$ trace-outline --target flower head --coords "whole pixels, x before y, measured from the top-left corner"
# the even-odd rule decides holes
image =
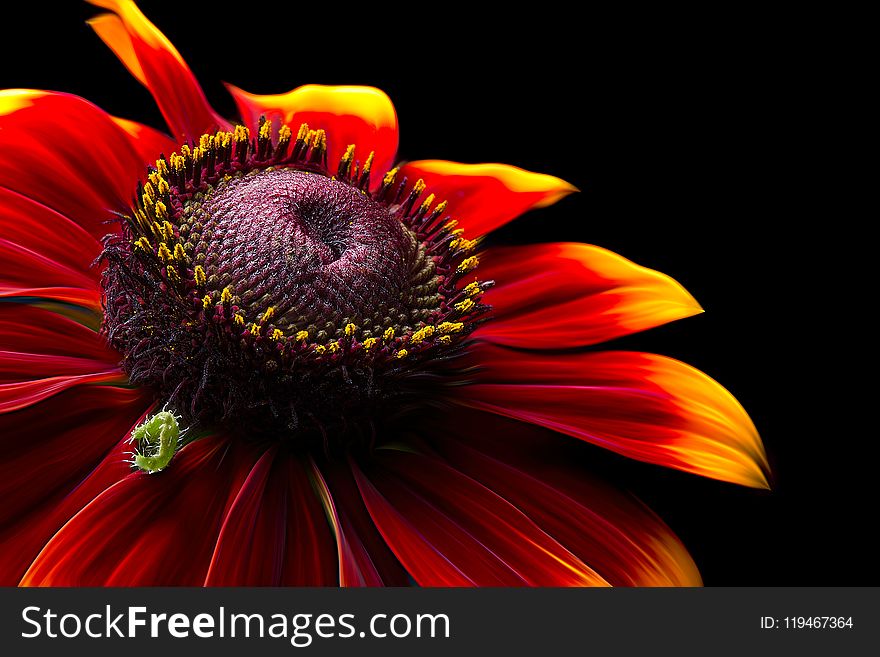
[[[650,511],[553,457],[553,444],[572,437],[639,460],[745,485],[766,486],[766,460],[755,428],[736,400],[716,382],[685,364],[654,354],[584,350],[588,346],[702,312],[692,297],[672,279],[597,247],[570,243],[487,248],[483,237],[526,211],[554,203],[576,190],[563,180],[505,165],[428,160],[397,163],[398,120],[390,98],[375,88],[307,86],[276,96],[258,96],[230,86],[240,116],[229,121],[213,110],[179,53],[130,1],[91,0],[108,10],[89,24],[155,98],[171,134],[109,115],[81,98],[47,91],[0,91],[0,432],[11,437],[0,479],[7,503],[0,513],[0,583],[38,585],[317,585],[675,585],[699,583],[699,573],[678,538]],[[170,546],[186,546],[172,564],[162,559]]]

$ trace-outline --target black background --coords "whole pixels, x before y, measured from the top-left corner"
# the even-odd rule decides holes
[[[582,241],[597,244],[677,278],[707,310],[703,315],[614,342],[613,347],[665,353],[701,368],[731,390],[749,411],[765,442],[773,470],[773,491],[755,491],[628,461],[579,444],[572,453],[641,497],[673,527],[691,551],[708,585],[859,585],[879,583],[867,530],[876,523],[874,482],[859,473],[878,431],[856,419],[867,389],[840,374],[835,364],[852,358],[850,341],[840,329],[862,316],[849,299],[856,262],[846,264],[847,218],[827,214],[810,179],[795,181],[822,128],[807,118],[812,94],[802,95],[813,64],[807,53],[787,46],[779,27],[758,16],[654,13],[589,8],[577,17],[547,3],[522,13],[508,8],[484,17],[471,8],[443,4],[432,10],[373,3],[354,13],[336,5],[247,3],[234,10],[216,2],[140,2],[141,7],[179,49],[221,114],[235,115],[221,79],[257,93],[278,93],[306,83],[375,85],[385,90],[396,104],[401,127],[400,157],[504,162],[565,178],[583,191],[553,207],[527,215],[494,235],[493,242]],[[44,88],[81,94],[113,114],[163,126],[150,97],[83,22],[100,10],[76,2],[34,3],[5,12],[0,87]]]

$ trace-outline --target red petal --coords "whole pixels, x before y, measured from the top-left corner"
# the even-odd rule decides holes
[[[606,585],[605,581],[511,504],[477,482],[436,459],[412,453],[383,450],[376,453],[377,467],[365,474],[353,464],[353,470],[367,507],[377,527],[400,561],[418,584],[425,586],[515,586],[519,585],[548,586]]]
[[[243,441],[229,441],[213,436],[199,439],[182,449],[167,469],[157,474],[134,473],[106,490],[72,518],[48,543],[23,577],[21,584],[29,586],[195,586],[204,582],[221,524],[246,478],[263,451]]]
[[[178,148],[179,144],[166,135],[150,127],[134,121],[117,117],[111,117],[114,122],[130,136],[132,144],[145,164],[152,165],[160,155],[168,156]]]
[[[459,221],[459,228],[464,229],[464,237],[471,239],[486,234],[516,218],[530,209],[548,206],[578,189],[557,177],[535,173],[504,164],[466,164],[437,160],[422,160],[408,163],[401,168],[402,173],[412,182],[420,178],[426,182],[428,191],[436,195],[438,201],[446,200],[449,204],[447,214]]]
[[[301,123],[307,123],[311,130],[324,129],[328,139],[328,162],[333,169],[350,144],[356,145],[355,158],[363,163],[371,151],[375,152],[372,168],[372,181],[378,181],[393,164],[398,146],[398,126],[394,105],[385,93],[374,87],[306,85],[283,94],[271,95],[259,95],[246,92],[228,83],[227,88],[234,98],[243,122],[255,129],[261,116],[289,125],[295,134]]]
[[[100,310],[100,289],[98,283],[91,277],[38,253],[4,239],[0,239],[0,296],[8,298],[39,297],[73,303],[78,303],[96,311]]]
[[[408,576],[383,540],[372,521],[350,472],[337,467],[325,466],[328,474],[327,480],[312,461],[311,470],[313,483],[320,496],[336,537],[339,566],[339,582],[341,586],[352,587],[379,586],[404,586],[408,584]]]
[[[122,452],[131,449],[126,443],[133,425],[139,421],[149,403],[149,396],[140,390],[111,387],[82,386],[62,393],[42,403],[17,412],[0,415],[0,440],[4,456],[0,464],[0,495],[4,501],[0,511],[0,585],[9,586],[17,584],[27,568],[42,548],[61,526],[102,491],[132,472]]]
[[[736,399],[718,383],[690,366],[663,356],[631,352],[582,353],[553,355],[518,352],[479,343],[472,349],[472,358],[485,368],[473,375],[477,384],[461,388],[456,400],[461,404],[554,429],[629,457],[714,478],[755,487],[767,487],[767,461],[761,441],[751,420]]]
[[[532,426],[477,412],[466,413],[464,417],[456,417],[458,439],[450,438],[451,431],[435,431],[434,445],[453,467],[477,480],[513,504],[545,531],[614,586],[697,586],[702,583],[697,569],[681,542],[659,518],[635,499],[613,490],[590,478],[581,468],[573,467],[564,454],[552,449],[558,438]]]
[[[288,454],[279,455],[277,449],[271,449],[261,457],[242,486],[223,523],[205,581],[206,586],[335,586],[338,582],[334,540],[315,491],[310,484],[308,475],[301,461]]]
[[[102,249],[98,241],[74,222],[44,205],[22,195],[0,187],[0,233],[5,241],[27,250],[80,274],[86,275],[91,281],[99,280],[99,270],[91,265]],[[7,277],[10,267],[5,262],[0,268],[0,277]]]
[[[491,342],[526,348],[562,348],[595,344],[702,312],[701,307],[683,287],[666,275],[637,265],[607,250],[585,244],[554,243],[491,249],[480,256],[479,277],[484,280],[495,280],[496,286],[485,293],[484,301],[494,307],[493,318],[475,334]]]
[[[127,377],[117,369],[108,371],[89,374],[68,376],[57,376],[29,381],[0,384],[0,414],[22,409],[47,399],[65,390],[81,385],[89,384],[98,385],[123,385],[127,383]]]
[[[230,125],[211,108],[200,86],[180,54],[168,40],[143,14],[131,0],[88,0],[91,4],[110,10],[114,14],[102,14],[90,20],[89,24],[106,45],[113,51],[133,76],[150,91],[164,117],[173,137],[180,140],[197,140],[200,135],[221,128],[226,128]]]
[[[118,126],[109,115],[85,100],[71,95],[29,90],[8,90],[0,92],[0,187],[20,194],[69,218],[97,239],[114,230],[106,222],[113,218],[111,213],[128,211],[137,180],[145,175],[144,161],[133,146],[131,136]],[[78,249],[83,245],[73,242],[67,248]]]
[[[30,305],[0,303],[0,340],[5,351],[36,354],[42,354],[85,359],[102,363],[102,367],[96,367],[92,372],[102,371],[117,365],[120,359],[119,355],[107,346],[103,338],[93,330],[62,315]],[[57,370],[55,374],[63,373]]]

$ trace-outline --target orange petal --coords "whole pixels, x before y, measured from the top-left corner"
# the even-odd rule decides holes
[[[99,15],[88,22],[102,40],[117,56],[131,73],[151,92],[175,139],[191,140],[220,127],[228,127],[228,123],[213,111],[196,79],[179,53],[166,37],[149,21],[131,0],[87,0],[92,4],[109,10],[114,13]]]
[[[475,335],[492,342],[521,348],[562,348],[591,345],[700,313],[702,309],[690,294],[673,279],[661,273],[638,265],[616,254],[595,246],[571,243],[551,243],[525,246],[490,249],[480,256],[479,278],[496,281],[496,286],[485,293],[484,301],[494,307],[493,320],[485,324]]]
[[[439,200],[445,200],[449,203],[447,214],[458,220],[468,240],[486,234],[533,208],[545,207],[578,190],[568,182],[550,175],[535,173],[509,165],[492,163],[482,164],[467,164],[438,160],[423,160],[408,163],[401,168],[402,173],[412,182],[420,178],[426,182],[428,191],[436,195]]]
[[[328,161],[333,169],[349,145],[356,145],[355,157],[363,163],[371,151],[375,152],[372,168],[374,181],[378,180],[393,165],[398,145],[398,126],[396,113],[390,98],[379,89],[363,86],[343,86],[305,85],[283,94],[267,95],[252,94],[227,83],[244,123],[254,129],[260,116],[289,125],[295,133],[300,124],[307,123],[311,130],[324,129],[328,139]]]
[[[459,388],[457,403],[543,426],[587,441],[635,459],[666,466],[725,481],[761,488],[769,487],[765,474],[769,469],[761,439],[745,410],[727,390],[703,373],[674,359],[648,353],[618,352],[551,354],[517,352],[485,344],[476,344],[469,356],[482,368],[472,376],[476,384]]]

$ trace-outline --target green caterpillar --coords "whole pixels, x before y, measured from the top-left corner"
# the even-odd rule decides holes
[[[178,443],[181,432],[177,419],[171,412],[163,411],[150,417],[132,431],[131,442],[138,444],[132,462],[134,466],[141,470],[151,474],[161,471],[168,465],[178,448]]]

